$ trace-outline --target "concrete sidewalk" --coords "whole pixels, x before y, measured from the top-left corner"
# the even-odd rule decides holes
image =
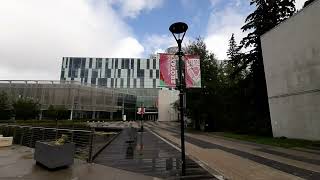
[[[33,159],[33,149],[27,147],[15,145],[10,147],[0,147],[0,180],[45,180],[87,180],[91,179],[96,180],[121,180],[125,179],[136,180],[151,180],[160,179],[152,177],[126,171],[106,166],[95,164],[94,163],[90,164],[80,160],[75,159],[75,163],[71,167],[54,171],[50,171],[44,168],[37,165]]]
[[[260,145],[253,143],[249,143],[233,140],[229,140],[225,138],[215,137],[209,136],[204,133],[196,134],[186,133],[186,152],[190,155],[206,165],[210,168],[218,172],[226,178],[229,179],[306,179],[320,179],[320,156],[319,154],[300,151],[292,149],[287,149],[269,146]],[[177,127],[171,124],[165,123],[147,123],[145,125],[164,138],[179,146],[180,142],[180,135]]]

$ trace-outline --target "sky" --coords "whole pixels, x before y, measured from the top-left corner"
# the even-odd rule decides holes
[[[0,79],[26,79],[59,80],[62,57],[133,57],[148,58],[152,53],[162,52],[168,47],[177,45],[168,29],[172,23],[180,21],[186,22],[189,27],[184,42],[186,44],[198,37],[203,37],[209,51],[213,52],[219,60],[226,59],[226,53],[228,46],[228,42],[233,32],[238,43],[245,35],[240,29],[244,22],[246,17],[253,9],[249,4],[249,0],[26,0],[0,0]],[[301,8],[306,0],[296,0],[297,9]]]

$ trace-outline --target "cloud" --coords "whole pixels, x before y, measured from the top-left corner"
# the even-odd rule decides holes
[[[235,37],[238,42],[243,38],[246,34],[242,32],[240,28],[241,28],[245,20],[245,15],[242,13],[238,12],[234,9],[230,7],[227,8],[220,11],[213,11],[210,15],[208,22],[207,32],[207,36],[205,38],[205,42],[207,46],[208,50],[209,50],[214,53],[219,60],[223,60],[227,58],[227,54],[226,54],[228,47],[228,42],[233,32],[235,35]]]
[[[213,8],[208,21],[207,34],[205,38],[205,42],[209,50],[215,53],[216,57],[220,60],[228,58],[226,52],[228,48],[228,42],[233,32],[235,35],[235,37],[238,43],[242,38],[246,36],[246,33],[242,32],[241,27],[245,24],[245,19],[250,12],[248,12],[250,8],[244,11],[244,7],[248,8],[249,4],[246,0],[227,1],[223,7],[220,0],[210,0],[211,4]],[[306,0],[296,0],[296,5],[295,3],[297,9],[301,9]]]
[[[295,0],[295,5],[297,10],[298,10],[302,8],[306,0]]]
[[[147,35],[142,43],[144,45],[145,49],[145,56],[147,56],[158,53],[162,53],[166,51],[166,49],[170,47],[177,46],[177,44],[174,38],[171,34],[154,34],[150,35]],[[184,47],[188,45],[191,41],[191,39],[186,35],[183,40],[182,46]]]
[[[155,8],[159,7],[163,4],[163,0],[109,0],[110,3],[113,4],[117,5],[120,9],[121,12],[123,16],[132,18],[136,18],[142,11],[149,11]]]
[[[144,40],[143,43],[145,48],[145,52],[147,56],[151,54],[164,52],[167,48],[172,46],[176,46],[176,43],[174,39],[170,34],[162,35],[157,34],[153,34],[151,35],[147,35]]]
[[[26,1],[16,0],[2,0],[0,4],[0,27],[1,31],[0,36],[0,79],[59,79],[61,62],[63,56],[83,56],[106,57],[140,57],[143,53],[144,49],[132,34],[130,28],[119,16],[111,7],[111,5],[102,0],[57,0],[53,1],[49,0],[30,0]]]

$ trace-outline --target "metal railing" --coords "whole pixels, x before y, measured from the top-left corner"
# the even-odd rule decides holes
[[[27,126],[11,125],[0,125],[0,133],[4,136],[13,136],[13,143],[29,147],[34,148],[36,141],[53,141],[61,137],[62,133],[68,136],[70,141],[74,143],[76,148],[75,149],[75,157],[81,159],[91,162],[92,158],[92,150],[94,146],[94,131],[83,130],[65,129],[56,128],[38,127]]]

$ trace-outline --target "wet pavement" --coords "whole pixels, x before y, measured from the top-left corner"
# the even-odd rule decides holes
[[[74,164],[70,167],[53,171],[52,170],[48,170],[36,164],[33,158],[33,149],[23,146],[14,145],[10,147],[0,147],[0,180],[66,180],[89,180],[87,179],[102,180],[108,179],[113,180],[121,180],[125,179],[136,180],[154,180],[158,178],[156,178],[122,170],[97,164],[90,164],[80,160],[76,159]]]
[[[180,178],[187,179],[214,179],[214,177],[192,160],[187,157],[186,167],[187,169],[186,176],[182,177],[180,176],[181,168],[180,152],[176,149],[145,129],[143,133],[139,132],[134,128],[127,128],[122,131],[120,135],[97,156],[94,160],[95,163],[129,171],[142,174],[161,178],[180,179]]]

